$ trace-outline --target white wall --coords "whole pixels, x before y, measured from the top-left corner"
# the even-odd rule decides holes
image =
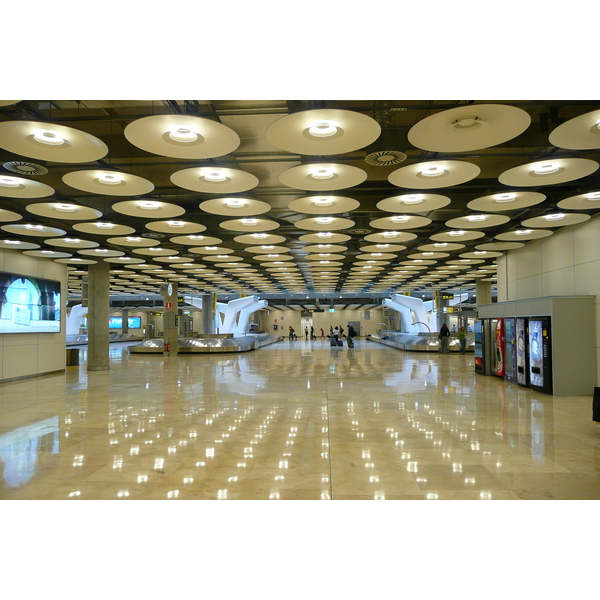
[[[597,371],[600,375],[600,214],[590,220],[582,224],[562,229],[547,238],[530,242],[522,248],[508,252],[505,256],[498,258],[498,302],[564,295],[596,295],[595,307],[596,323],[596,341],[598,360]],[[576,332],[573,331],[573,342],[576,343]]]
[[[0,271],[60,281],[61,285],[61,333],[40,333],[0,334],[0,381],[15,378],[36,375],[65,369],[66,361],[66,320],[67,270],[66,265],[57,263],[51,260],[28,256],[18,252],[0,249]]]

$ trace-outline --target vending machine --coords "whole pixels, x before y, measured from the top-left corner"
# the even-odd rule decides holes
[[[486,374],[485,369],[485,342],[483,322],[482,320],[475,320],[474,325],[474,358],[475,372],[481,374]]]
[[[515,318],[508,318],[504,320],[505,351],[504,349],[505,380],[512,382],[516,382],[517,376],[516,351]]]
[[[528,322],[529,358],[529,376],[531,388],[545,393],[552,394],[552,371],[550,325],[550,317],[531,317]]]
[[[495,340],[494,347],[495,363],[491,373],[500,377],[504,377],[505,371],[505,338],[504,319],[499,317],[496,321],[495,332]]]
[[[516,376],[518,384],[527,387],[529,386],[529,352],[528,348],[529,344],[528,331],[528,319],[523,317],[515,318],[516,350]]]

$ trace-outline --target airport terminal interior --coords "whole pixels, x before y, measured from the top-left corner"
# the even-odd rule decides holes
[[[600,424],[592,418],[592,402],[600,369],[600,102],[583,100],[10,100],[0,101],[0,276],[3,290],[0,318],[0,500],[600,500]],[[449,345],[438,336],[444,324],[449,328]]]

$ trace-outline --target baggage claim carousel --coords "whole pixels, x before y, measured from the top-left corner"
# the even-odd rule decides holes
[[[440,343],[438,337],[438,333],[422,333],[414,334],[389,331],[383,331],[365,336],[367,340],[379,343],[407,351],[438,352],[440,348]],[[460,341],[454,337],[450,337],[449,348],[450,352],[460,352]],[[474,338],[467,335],[466,344],[466,352],[474,352]]]
[[[241,352],[255,350],[264,346],[282,341],[283,337],[265,333],[249,334],[241,336],[234,336],[230,334],[211,335],[178,339],[178,353],[208,353]],[[146,340],[140,344],[127,347],[129,354],[156,353],[164,354],[164,338],[159,338]]]

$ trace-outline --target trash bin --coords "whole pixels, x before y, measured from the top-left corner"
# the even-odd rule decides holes
[[[79,365],[79,349],[75,348],[66,348],[66,366],[74,366]]]

